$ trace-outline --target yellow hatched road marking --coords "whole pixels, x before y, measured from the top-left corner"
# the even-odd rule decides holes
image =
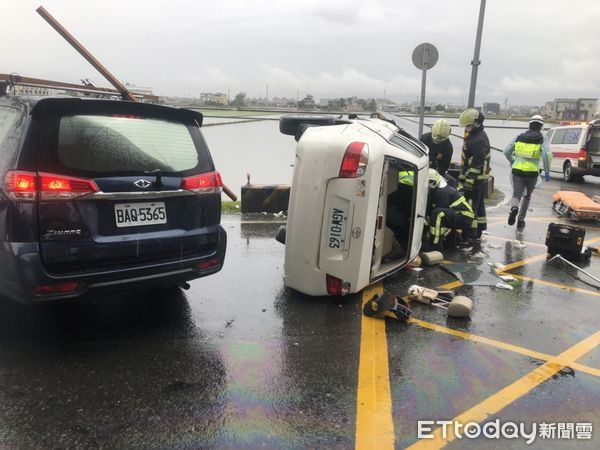
[[[579,358],[595,348],[600,342],[600,331],[585,339],[531,372],[465,412],[451,420],[463,424],[471,422],[481,423],[491,416],[497,413],[518,399],[527,394],[560,371],[565,364],[570,365]],[[454,435],[453,427],[448,427],[446,437],[443,436],[443,428],[436,429],[433,433],[433,439],[423,439],[407,448],[412,449],[441,449],[458,437]]]
[[[370,318],[361,313],[361,333],[357,401],[357,410],[355,444],[355,449],[394,449],[394,429],[392,417],[392,409],[387,342],[385,326],[385,320],[374,318]],[[383,294],[383,283],[380,282],[363,290],[362,306],[375,294]]]
[[[525,281],[529,281],[557,288],[574,292],[578,292],[583,293],[587,295],[596,296],[600,297],[600,292],[575,287],[563,284],[550,282],[543,280],[535,278],[519,275],[511,275],[514,277],[521,280]]]
[[[417,319],[411,318],[408,322],[418,326],[435,331],[455,336],[464,339],[509,351],[529,357],[547,362],[551,360],[558,362],[557,357],[500,341],[452,329],[442,326]],[[596,369],[576,362],[561,361],[565,366],[569,365],[572,369],[580,371],[596,377],[600,377],[600,369]]]

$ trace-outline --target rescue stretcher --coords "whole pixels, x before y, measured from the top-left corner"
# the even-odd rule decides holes
[[[593,220],[600,219],[600,203],[596,202],[581,192],[573,191],[558,191],[553,196],[554,201],[553,206],[553,211],[560,217],[565,217],[570,219],[575,222],[582,220]]]

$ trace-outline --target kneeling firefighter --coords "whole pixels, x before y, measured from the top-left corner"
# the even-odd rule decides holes
[[[441,249],[442,245],[442,238],[447,235],[450,231],[459,229],[463,231],[463,237],[471,239],[475,238],[477,233],[477,221],[475,215],[471,206],[464,196],[451,186],[447,182],[435,169],[429,169],[429,191],[427,213],[430,237],[430,246],[434,249]]]

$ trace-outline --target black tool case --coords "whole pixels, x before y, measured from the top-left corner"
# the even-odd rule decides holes
[[[551,223],[548,227],[545,243],[551,256],[559,254],[567,259],[571,259],[580,260],[590,258],[586,254],[590,252],[583,251],[583,245],[585,237],[585,229],[569,225]]]

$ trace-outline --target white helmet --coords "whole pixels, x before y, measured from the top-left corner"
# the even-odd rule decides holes
[[[433,189],[439,187],[443,188],[447,186],[447,182],[446,181],[437,171],[437,170],[430,168],[428,174],[428,179],[429,179],[428,183],[429,187]]]
[[[534,123],[538,123],[542,125],[544,125],[544,120],[542,116],[540,115],[535,115],[531,117],[529,121],[529,124]]]

